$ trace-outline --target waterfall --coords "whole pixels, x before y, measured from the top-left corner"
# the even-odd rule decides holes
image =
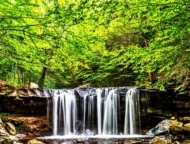
[[[82,119],[83,123],[83,130],[84,134],[87,130],[92,129],[90,130],[94,129],[95,125],[95,119],[96,119],[95,115],[96,111],[95,108],[96,104],[95,102],[95,98],[96,94],[95,96],[90,90],[87,90],[82,99],[83,99],[83,121]]]
[[[56,90],[54,91],[53,100],[53,135],[57,135],[60,133],[66,135],[75,134],[75,124],[77,119],[76,112],[76,99],[74,94],[72,90]]]
[[[140,103],[139,105],[140,90],[135,87],[129,88],[125,87],[123,88],[98,88],[76,89],[78,90],[73,89],[67,90],[68,89],[58,90],[52,90],[52,104],[53,112],[52,116],[53,126],[53,136],[60,135],[73,135],[77,134],[90,135],[98,134],[96,135],[117,135],[122,132],[125,135],[140,134],[141,121],[140,120]]]
[[[117,116],[118,108],[118,96],[115,89],[114,89],[110,91],[108,95],[105,96],[107,96],[105,102],[105,107],[103,123],[103,134],[118,134],[118,114]]]
[[[98,134],[101,135],[102,133],[102,110],[101,112],[102,108],[102,101],[101,94],[102,96],[102,91],[99,87],[97,90],[96,88],[97,98],[97,110],[98,124]]]
[[[136,130],[140,129],[140,113],[139,96],[139,90],[136,88],[132,88],[128,90],[126,94],[125,107],[125,116],[124,133],[125,135],[132,134],[136,134],[139,132]]]
[[[118,109],[119,97],[117,93],[116,94],[116,89],[111,89],[109,92],[108,88],[102,89],[98,88],[100,89],[96,89],[97,97],[97,106],[98,128],[98,135],[104,134],[105,135],[109,135],[118,134]]]

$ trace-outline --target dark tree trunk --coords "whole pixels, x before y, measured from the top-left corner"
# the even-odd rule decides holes
[[[48,68],[44,66],[43,67],[40,79],[39,78],[38,84],[40,88],[43,88],[44,84],[44,82],[46,74]]]

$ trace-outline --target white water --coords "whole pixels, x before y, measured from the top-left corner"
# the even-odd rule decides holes
[[[124,130],[124,134],[126,135],[131,134],[129,135],[136,134],[139,132],[136,130],[140,129],[140,113],[139,96],[139,90],[136,88],[132,88],[128,90],[126,94],[125,107],[125,119]]]
[[[102,105],[102,101],[101,94],[102,96],[102,91],[99,87],[97,90],[96,88],[97,98],[97,109],[98,113],[97,111],[98,125],[98,134],[101,135],[102,133],[102,129],[101,131],[102,127],[102,111],[101,113]]]
[[[116,94],[116,90],[114,89],[115,90],[111,90],[108,94],[105,100],[104,118],[103,121],[103,130],[102,134],[107,134],[109,135],[118,134],[118,114],[117,116],[118,108],[118,95]]]
[[[80,112],[78,113],[82,119],[77,119],[77,112],[81,107],[77,107],[76,100],[76,95],[74,95],[74,90],[54,90],[53,93],[53,122],[53,136],[62,135],[76,135],[76,125],[75,127],[76,122],[81,121],[82,125],[83,134],[84,134],[96,126],[97,134],[99,136],[104,135],[119,135],[120,132],[126,135],[140,134],[140,117],[139,94],[139,90],[136,88],[132,88],[127,91],[125,98],[125,114],[123,117],[119,117],[120,103],[120,96],[118,93],[118,88],[96,88],[95,91],[96,95],[91,95],[90,93],[86,93],[78,99],[82,99],[82,113]],[[121,126],[119,119],[122,119],[124,128],[123,130],[119,130],[119,123]],[[88,135],[91,136],[95,134],[93,132]]]
[[[53,135],[59,135],[57,134],[62,133],[65,135],[75,134],[75,125],[77,117],[76,114],[76,99],[74,94],[72,90],[56,90],[54,91],[53,100]],[[63,130],[59,131],[58,128],[62,128],[63,126]]]

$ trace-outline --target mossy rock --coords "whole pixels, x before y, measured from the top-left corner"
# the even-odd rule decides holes
[[[44,144],[44,143],[35,139],[33,139],[27,142],[29,143],[26,144]]]

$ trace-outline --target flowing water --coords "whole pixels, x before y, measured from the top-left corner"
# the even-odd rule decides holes
[[[75,134],[75,126],[77,117],[76,112],[76,107],[77,109],[76,103],[76,99],[73,90],[55,90],[52,97],[53,101],[53,135],[57,135],[59,134],[66,135]]]
[[[123,108],[124,112],[122,113],[120,112],[121,106],[121,95],[118,88],[104,88],[88,89],[84,90],[82,95],[79,94],[78,97],[74,90],[52,90],[52,105],[53,105],[52,109],[53,115],[52,113],[53,134],[54,136],[59,135],[78,135],[82,134],[91,135],[117,135],[122,134],[127,135],[140,134],[140,126],[141,128],[140,121],[140,114],[139,93],[139,89],[135,87],[127,89],[124,96],[125,100],[125,105],[124,103],[125,108]],[[81,104],[77,105],[80,100]],[[48,103],[49,106],[49,100]]]
[[[82,141],[92,139],[90,140],[99,139],[114,139],[139,138],[146,138],[146,135],[141,135],[141,110],[145,108],[145,106],[140,104],[141,96],[145,99],[149,96],[143,95],[137,87],[120,87],[118,88],[112,87],[110,88],[97,88],[75,89],[51,90],[52,104],[50,104],[50,100],[47,101],[49,106],[48,110],[51,109],[52,115],[52,123],[53,129],[52,136],[48,137],[51,139],[78,139]],[[47,118],[51,117],[48,111],[47,113]]]

